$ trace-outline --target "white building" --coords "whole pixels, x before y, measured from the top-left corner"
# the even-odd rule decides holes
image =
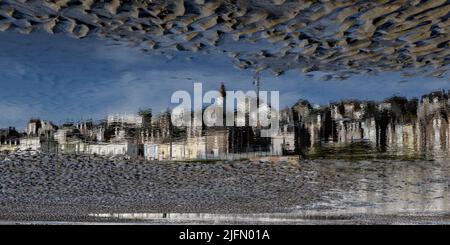
[[[20,149],[20,140],[18,139],[9,139],[2,143],[0,141],[0,151],[14,151],[18,149]]]
[[[79,139],[71,139],[62,144],[58,144],[58,151],[62,153],[87,153],[89,145],[81,140]]]
[[[204,137],[199,137],[197,138],[191,138],[186,141],[177,142],[169,143],[163,143],[159,144],[155,143],[144,143],[144,155],[145,159],[150,160],[178,160],[197,159],[201,159],[205,158],[205,141]]]
[[[131,143],[125,142],[121,143],[104,143],[92,144],[88,145],[87,150],[88,148],[88,153],[92,154],[103,155],[113,156],[114,155],[126,155],[132,157],[136,157],[140,155],[139,146],[139,145]]]
[[[44,140],[40,137],[24,137],[20,139],[19,151],[20,150],[26,150],[43,151],[47,151],[56,152],[57,150],[58,145],[56,141],[50,140]]]
[[[21,139],[21,143],[19,149],[22,150],[40,150],[41,144],[40,138],[38,137],[25,137]]]
[[[144,155],[145,159],[150,160],[158,160],[158,145],[156,144],[146,143],[148,144],[144,144]]]
[[[34,136],[45,135],[49,137],[52,137],[54,132],[56,131],[56,126],[54,125],[50,122],[42,120],[36,119],[32,119],[27,125],[27,135],[30,136]]]
[[[288,125],[282,125],[284,126],[278,130],[280,131],[271,136],[271,154],[274,155],[283,155],[283,151],[294,152],[295,150],[295,132],[289,132],[287,128],[288,128]]]
[[[141,116],[122,114],[115,114],[111,115],[108,115],[107,119],[107,123],[108,125],[117,124],[127,124],[134,125],[138,127],[142,126],[143,122],[143,118]]]
[[[67,138],[68,134],[73,130],[66,128],[60,128],[62,129],[58,129],[54,135],[54,139],[59,143],[57,144],[65,144],[67,142]]]

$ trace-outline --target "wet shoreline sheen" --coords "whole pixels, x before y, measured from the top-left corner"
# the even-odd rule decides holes
[[[185,163],[153,162],[116,157],[112,158],[93,156],[10,153],[0,155],[0,222],[44,222],[53,223],[57,222],[172,223],[284,223],[292,224],[351,223],[369,224],[374,223],[448,223],[450,215],[449,184],[450,164],[446,161],[426,161],[374,160],[353,162],[329,159],[303,160],[298,163],[279,162],[275,163],[243,161],[204,163]],[[158,218],[160,214],[170,214],[165,218]],[[188,217],[204,217],[194,219]]]

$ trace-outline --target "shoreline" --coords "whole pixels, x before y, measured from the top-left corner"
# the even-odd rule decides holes
[[[270,214],[203,214],[199,213],[193,214],[176,214],[179,215],[191,216],[193,217],[161,218],[152,217],[162,214],[154,213],[151,218],[124,218],[112,217],[94,218],[90,216],[73,219],[53,219],[46,217],[39,219],[15,219],[12,217],[0,217],[0,225],[103,225],[231,225],[322,225],[326,224],[331,225],[377,225],[381,224],[396,225],[402,224],[421,225],[427,224],[438,225],[450,225],[450,213],[439,215],[375,215],[363,214],[343,215],[327,216],[323,215],[311,216],[305,216],[286,213]],[[210,217],[205,218],[205,215]]]
[[[246,215],[242,221],[219,217],[224,222],[258,223],[250,215],[267,214],[264,222],[278,222],[270,218],[278,214],[286,215],[288,224],[342,223],[373,224],[384,223],[449,223],[450,203],[448,189],[450,166],[447,162],[409,161],[394,161],[386,160],[350,162],[343,160],[305,160],[295,164],[284,162],[273,163],[248,161],[211,163],[188,163],[149,162],[129,159],[70,155],[48,155],[44,154],[30,155],[0,155],[0,222],[105,222],[105,218],[89,217],[90,214],[139,214],[148,213],[152,215],[167,214],[205,214]],[[167,219],[144,219],[136,223],[174,223]],[[194,222],[213,222],[217,216]],[[124,219],[112,218],[114,223],[123,223]],[[190,218],[173,222],[191,222]],[[137,221],[125,219],[127,223]]]

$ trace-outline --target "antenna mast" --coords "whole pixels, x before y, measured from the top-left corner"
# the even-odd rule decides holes
[[[256,86],[256,90],[257,108],[257,119],[256,117],[257,123],[257,128],[261,127],[260,126],[259,119],[259,115],[260,99],[259,95],[260,89],[260,85],[261,81],[260,80],[261,78],[260,73],[259,71],[255,71],[253,84]]]

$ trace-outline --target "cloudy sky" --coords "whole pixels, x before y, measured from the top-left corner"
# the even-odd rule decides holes
[[[185,52],[171,55],[145,53],[135,48],[122,45],[114,45],[107,41],[90,38],[79,40],[62,35],[50,35],[38,32],[27,35],[10,32],[0,33],[0,127],[15,126],[20,129],[24,129],[27,120],[31,117],[38,117],[58,123],[91,118],[100,119],[111,113],[135,113],[139,108],[150,107],[157,113],[169,107],[175,107],[170,102],[171,94],[177,90],[193,91],[193,82],[202,82],[204,91],[218,88],[221,82],[225,83],[227,90],[252,90],[252,71],[235,69],[228,56],[217,54],[194,54]],[[322,104],[345,98],[380,100],[393,95],[401,95],[409,97],[417,96],[438,89],[450,89],[448,78],[415,77],[411,78],[402,77],[399,73],[389,73],[374,75],[358,75],[342,81],[331,80],[323,81],[320,76],[308,77],[298,71],[290,71],[276,78],[268,73],[262,74],[262,90],[279,90],[281,107],[290,106],[300,98],[307,99],[316,104]]]

